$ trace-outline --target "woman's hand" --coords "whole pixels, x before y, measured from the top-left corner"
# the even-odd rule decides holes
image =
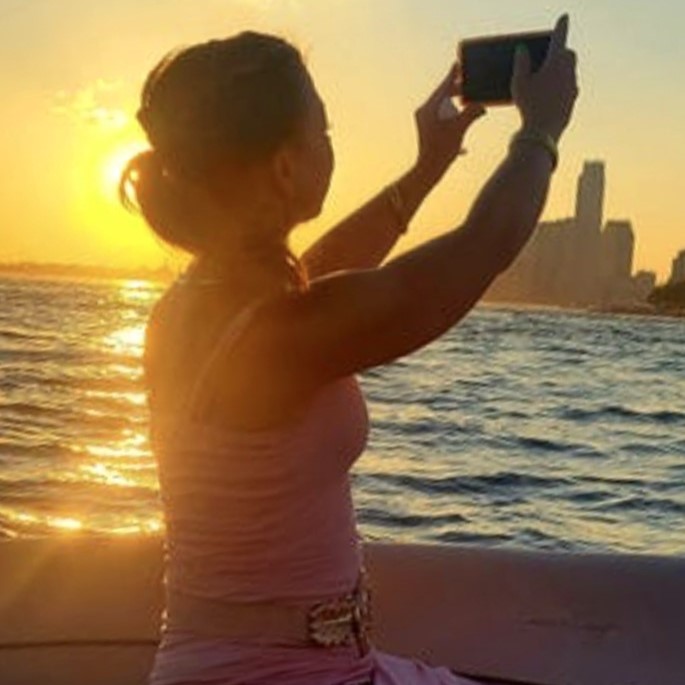
[[[486,111],[482,105],[470,104],[460,111],[451,103],[451,99],[461,93],[461,67],[457,61],[449,72],[447,76],[430,97],[414,114],[418,133],[418,150],[417,166],[437,181],[447,170],[459,154],[463,153],[462,144],[468,130],[475,120],[484,115]]]
[[[558,21],[554,30],[545,62],[536,73],[531,73],[530,56],[525,48],[519,49],[516,54],[512,84],[513,99],[521,114],[524,128],[531,128],[550,135],[557,141],[569,123],[578,93],[576,70],[576,54],[566,47],[569,21],[567,15],[563,15]]]

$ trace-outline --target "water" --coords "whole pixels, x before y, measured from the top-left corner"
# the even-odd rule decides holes
[[[685,321],[504,307],[480,307],[449,334],[410,357],[359,376],[369,404],[372,427],[367,453],[355,465],[353,482],[360,527],[366,538],[413,542],[466,543],[570,551],[620,551],[683,555],[685,546]],[[140,366],[145,320],[161,286],[145,282],[0,281],[0,537],[90,534],[160,534],[162,526],[156,470],[147,439],[147,413]]]

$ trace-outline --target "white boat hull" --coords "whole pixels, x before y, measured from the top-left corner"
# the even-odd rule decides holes
[[[450,667],[470,677],[536,685],[685,685],[685,557],[670,558],[636,555],[582,555],[452,546],[367,543],[365,549],[371,585],[374,617],[373,640],[379,649]],[[19,539],[0,542],[0,684],[7,685],[144,685],[156,647],[162,603],[162,542],[160,538],[94,538]]]

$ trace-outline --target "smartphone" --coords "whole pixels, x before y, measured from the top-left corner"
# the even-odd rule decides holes
[[[458,50],[462,73],[462,93],[461,98],[464,103],[476,102],[488,105],[504,105],[512,103],[511,83],[513,72],[515,49],[520,44],[524,44],[530,53],[533,73],[542,66],[547,55],[552,35],[552,31],[544,31],[473,38],[464,40],[459,43]]]

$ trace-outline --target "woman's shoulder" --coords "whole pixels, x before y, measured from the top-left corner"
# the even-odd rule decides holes
[[[284,407],[276,407],[266,400],[278,395],[273,382],[266,390],[266,398],[258,389],[266,384],[257,381],[263,374],[251,360],[251,355],[237,344],[250,328],[254,332],[253,321],[261,315],[268,317],[273,310],[263,305],[278,306],[279,295],[269,294],[228,293],[215,290],[186,287],[181,283],[173,286],[159,299],[150,315],[145,348],[145,364],[149,390],[157,406],[168,411],[181,406],[182,397],[212,395],[222,415],[222,422],[234,420],[238,426],[255,428],[294,415]]]
[[[169,343],[176,345],[205,338],[209,341],[243,313],[260,303],[262,299],[248,293],[232,292],[224,290],[197,287],[180,279],[171,285],[163,294],[152,308],[148,322],[148,330],[152,336],[166,336]]]
[[[192,376],[213,347],[220,334],[248,305],[238,297],[219,297],[215,294],[200,291],[176,282],[165,291],[151,309],[146,329],[143,362],[146,375],[156,385],[173,380],[182,383],[185,375]]]

